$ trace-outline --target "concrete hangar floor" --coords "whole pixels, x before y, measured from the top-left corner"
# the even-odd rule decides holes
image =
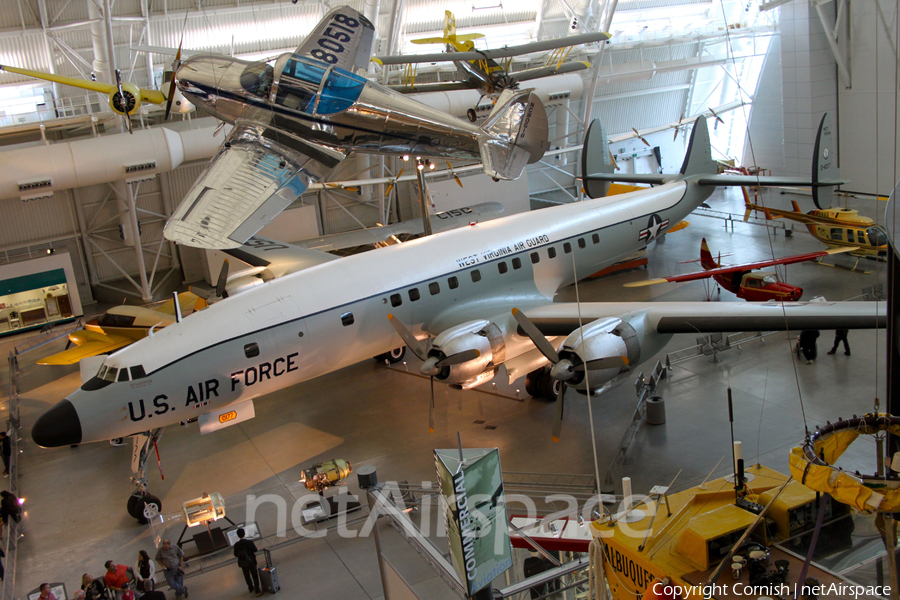
[[[455,448],[458,430],[466,447],[499,447],[504,471],[589,474],[595,472],[586,398],[569,392],[562,440],[554,445],[550,435],[554,403],[528,398],[521,381],[519,398],[478,390],[462,392],[436,385],[436,432],[428,433],[428,380],[371,360],[258,400],[254,419],[202,437],[196,425],[169,428],[159,444],[164,480],[152,460],[148,465],[151,492],[162,498],[164,515],[179,511],[183,502],[207,492],[221,492],[232,521],[243,522],[248,495],[284,497],[288,508],[309,491],[299,481],[302,469],[336,457],[377,468],[379,481],[435,481],[433,448]],[[803,440],[804,424],[799,397],[801,393],[809,426],[872,410],[874,398],[885,393],[884,331],[851,331],[852,356],[828,355],[834,332],[824,330],[819,340],[819,357],[812,366],[796,360],[785,333],[720,353],[720,363],[704,356],[676,364],[658,391],[666,399],[667,423],[662,426],[641,426],[618,477],[631,476],[636,494],[667,483],[682,469],[674,490],[699,484],[730,450],[726,388],[734,391],[736,439],[743,441],[745,458],[786,472],[789,448]],[[63,341],[20,358],[22,430],[21,487],[26,509],[16,580],[16,597],[21,597],[44,581],[64,581],[71,597],[85,572],[100,576],[106,559],[133,566],[140,548],[154,554],[154,532],[127,516],[124,505],[130,492],[130,443],[118,448],[104,443],[49,450],[36,447],[28,434],[37,416],[79,385],[77,368],[36,366],[37,357],[61,349]],[[582,300],[703,301],[707,295],[701,282],[622,288],[623,283],[696,269],[678,262],[699,257],[700,238],[706,237],[714,253],[735,252],[725,262],[760,260],[771,256],[770,242],[777,256],[814,251],[822,246],[798,226],[793,236],[739,221],[744,209],[739,191],[719,192],[708,202],[714,210],[734,214],[733,232],[721,219],[694,213],[687,228],[648,248],[649,266],[580,284]],[[375,599],[383,596],[373,537],[347,538],[333,532],[273,551],[283,592],[291,598]],[[885,282],[885,264],[862,260],[868,275],[809,263],[788,267],[788,282],[804,287],[804,300],[820,295],[834,301],[859,296],[862,288]],[[628,383],[592,401],[601,479],[635,408],[634,387]],[[396,531],[381,523],[383,551],[422,598],[456,597]],[[191,561],[186,582],[193,600],[242,598],[248,595],[240,571],[234,563],[217,570],[213,560]],[[872,470],[873,445],[859,441],[845,456],[845,468]],[[275,503],[261,506],[255,515],[264,537],[276,534]],[[696,336],[680,335],[657,357],[640,367],[647,372],[668,353],[694,345]],[[871,200],[850,201],[866,215],[881,219],[884,204]],[[769,206],[789,206],[789,196],[770,195]],[[4,353],[27,340],[20,337],[3,339]],[[359,492],[355,473],[346,481],[352,493]],[[719,477],[729,472],[727,458],[714,473]],[[562,290],[559,299],[574,300],[574,289]],[[738,301],[724,291],[712,301]],[[177,540],[180,525],[163,534]],[[830,260],[853,265],[848,256]],[[192,543],[185,544],[188,555],[196,551]],[[812,201],[800,198],[807,211]]]

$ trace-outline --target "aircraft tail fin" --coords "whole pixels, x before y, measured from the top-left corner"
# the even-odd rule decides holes
[[[745,211],[743,221],[746,222],[749,220],[750,216],[755,209],[754,205],[750,201],[749,196],[746,187],[741,187],[745,205]]]
[[[585,135],[581,160],[581,171],[584,176],[583,183],[585,192],[591,199],[608,196],[611,181],[587,178],[598,174],[613,174],[615,169],[609,149],[605,127],[600,119],[595,119],[590,125]]]
[[[818,209],[830,207],[833,203],[835,186],[840,184],[840,174],[837,163],[836,146],[830,114],[826,112],[822,117],[818,129],[814,147],[814,154],[812,166],[812,192],[814,203]]]
[[[700,253],[701,265],[704,270],[708,270],[718,268],[720,265],[715,259],[712,254],[704,237],[701,242]]]
[[[537,162],[549,148],[547,115],[541,100],[531,90],[517,91],[508,89],[503,91],[495,106],[482,127],[483,133],[478,140],[485,172],[496,180],[503,179],[511,180],[519,177],[527,164]]]
[[[444,23],[443,29],[445,38],[450,38],[456,36],[456,26],[455,17],[450,10],[445,10]]]
[[[716,174],[718,170],[717,162],[712,159],[711,152],[711,145],[706,118],[700,115],[696,121],[692,129],[684,161],[680,171],[681,175],[685,177],[697,175],[705,175]]]
[[[608,192],[608,188],[604,186],[604,182],[609,181],[655,185],[659,185],[691,176],[705,175],[709,178],[717,178],[717,163],[712,159],[709,134],[705,118],[700,116],[694,124],[685,158],[679,174],[633,174],[615,173],[615,166],[610,164],[608,149],[601,125],[597,128],[599,132],[591,136],[589,132],[585,139],[582,161],[582,173],[586,193],[593,198],[602,196]]]
[[[457,35],[456,30],[456,22],[455,17],[451,11],[447,10],[445,13],[442,37],[431,37],[414,39],[410,41],[415,44],[424,44],[443,43],[452,45],[458,51],[467,51],[469,47],[464,43],[485,37],[485,35],[480,33],[473,33]]]

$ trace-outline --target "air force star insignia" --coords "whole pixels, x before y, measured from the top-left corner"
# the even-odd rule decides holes
[[[655,239],[668,228],[669,223],[668,219],[663,220],[656,214],[652,214],[649,219],[647,228],[640,231],[639,235],[639,239],[646,242],[649,242]]]

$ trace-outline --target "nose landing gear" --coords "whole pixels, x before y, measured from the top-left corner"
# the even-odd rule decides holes
[[[126,506],[127,512],[141,524],[147,524],[149,520],[159,514],[162,509],[162,501],[156,496],[149,493],[146,472],[146,463],[150,455],[151,450],[155,450],[157,442],[161,436],[164,428],[160,428],[147,433],[136,435],[132,438],[133,442],[132,463],[132,473],[131,480],[135,487],[134,492],[129,496]],[[162,478],[162,470],[160,466],[160,473]]]

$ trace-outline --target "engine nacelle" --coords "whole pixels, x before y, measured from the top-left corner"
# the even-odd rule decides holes
[[[113,111],[121,115],[131,115],[137,112],[141,105],[142,99],[140,88],[129,82],[124,82],[121,84],[122,94],[120,94],[118,89],[113,89],[109,95],[109,104]]]
[[[621,375],[630,371],[629,365],[640,363],[641,349],[638,334],[630,324],[616,318],[606,318],[597,320],[569,334],[558,350],[560,361],[551,372],[557,378],[579,391],[586,392],[588,383],[593,392],[608,389],[622,380]],[[619,366],[576,371],[575,367],[599,359],[616,357],[627,357],[627,363]]]
[[[492,324],[486,320],[477,320],[464,323],[446,330],[439,334],[434,340],[429,355],[429,359],[421,366],[421,373],[428,375],[432,375],[438,380],[448,384],[461,386],[468,381],[479,376],[491,366],[493,357],[493,348],[486,331]],[[459,364],[437,367],[436,362],[468,350],[476,350],[480,353],[477,358]],[[502,344],[502,335],[499,342]]]

